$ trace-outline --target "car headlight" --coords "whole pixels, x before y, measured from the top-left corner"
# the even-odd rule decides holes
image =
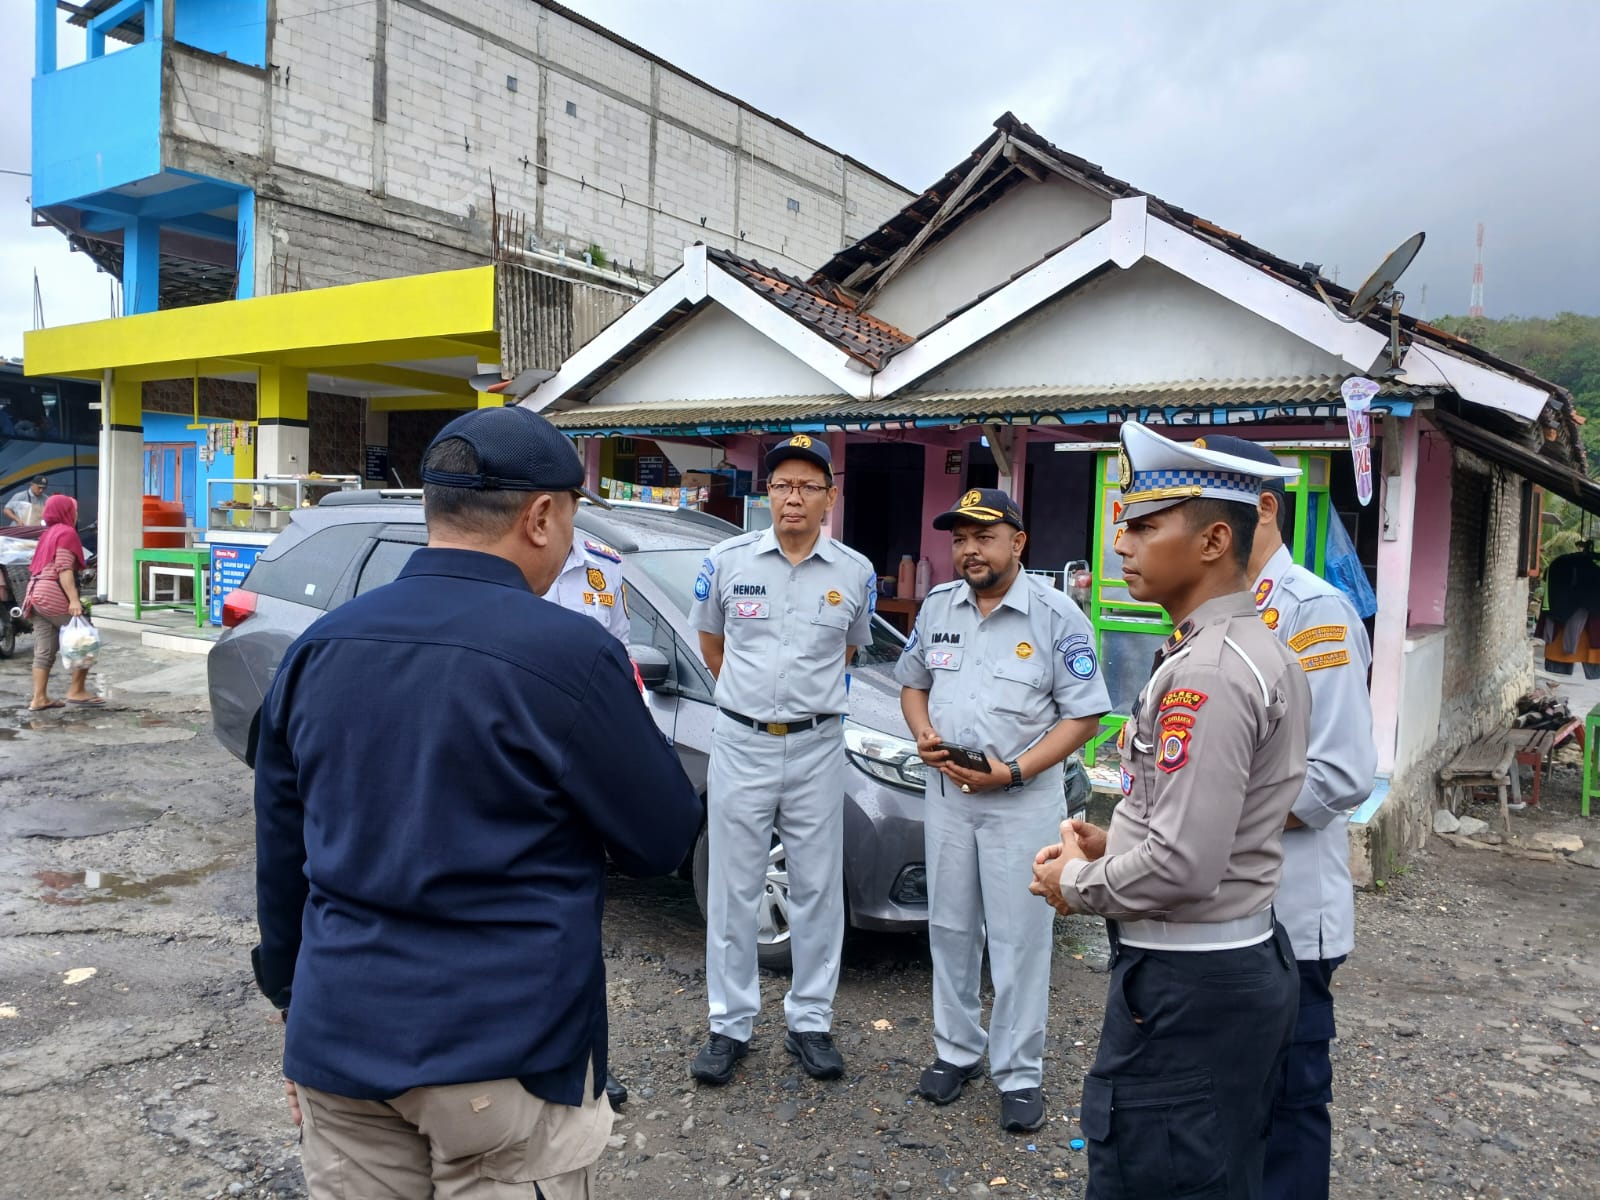
[[[915,743],[847,720],[843,726],[846,751],[851,762],[870,776],[888,784],[908,790],[921,791],[925,789],[927,767],[919,757]]]

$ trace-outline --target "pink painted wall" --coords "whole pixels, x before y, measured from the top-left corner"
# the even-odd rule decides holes
[[[587,487],[598,492],[599,487],[601,455],[603,441],[599,438],[586,438],[584,442],[585,482]]]
[[[1442,434],[1424,426],[1419,441],[1408,621],[1409,627],[1442,625],[1445,619],[1451,523],[1451,480],[1453,456],[1451,446]]]
[[[971,438],[945,435],[942,440],[925,444],[924,487],[922,503],[922,552],[930,561],[932,583],[936,584],[954,579],[950,534],[932,530],[931,522],[936,516],[950,509],[961,496],[963,475],[945,475],[945,459],[948,450],[964,447]]]

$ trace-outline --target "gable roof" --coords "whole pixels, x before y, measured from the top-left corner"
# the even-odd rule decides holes
[[[823,264],[808,281],[815,288],[834,288],[845,303],[860,295],[868,310],[885,274],[905,266],[1013,189],[1055,174],[1109,201],[1143,197],[1150,217],[1176,228],[1322,303],[1324,295],[1347,316],[1355,293],[1322,275],[1316,263],[1293,264],[1215,223],[1150,194],[1104,171],[1100,166],[1055,145],[1008,111],[994,121],[994,131],[958,164],[879,227]],[[1403,312],[1398,319],[1407,343],[1402,369],[1406,377],[1425,384],[1452,383],[1429,350],[1467,360],[1545,392],[1556,403],[1536,416],[1540,424],[1561,430],[1581,462],[1587,462],[1571,393],[1522,367]],[[924,339],[995,293],[1013,284],[1035,269],[1030,267],[949,313],[918,337]],[[1370,311],[1359,323],[1387,335],[1389,314]]]
[[[709,261],[835,346],[873,370],[881,368],[894,353],[916,339],[881,319],[856,311],[840,290],[826,284],[814,285],[754,261],[739,257],[725,250],[711,248],[706,252]]]

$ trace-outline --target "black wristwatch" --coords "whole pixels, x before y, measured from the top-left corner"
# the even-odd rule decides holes
[[[1018,762],[1014,760],[1006,764],[1009,768],[1011,776],[1011,783],[1003,787],[1004,792],[1015,792],[1021,790],[1024,785],[1024,778]]]

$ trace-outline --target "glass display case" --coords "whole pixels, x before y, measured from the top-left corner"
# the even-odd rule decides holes
[[[211,540],[217,540],[217,534],[228,535],[240,532],[275,533],[286,527],[294,509],[313,506],[328,491],[360,489],[360,478],[353,475],[308,475],[304,476],[243,479],[210,479],[207,483],[207,529]]]

